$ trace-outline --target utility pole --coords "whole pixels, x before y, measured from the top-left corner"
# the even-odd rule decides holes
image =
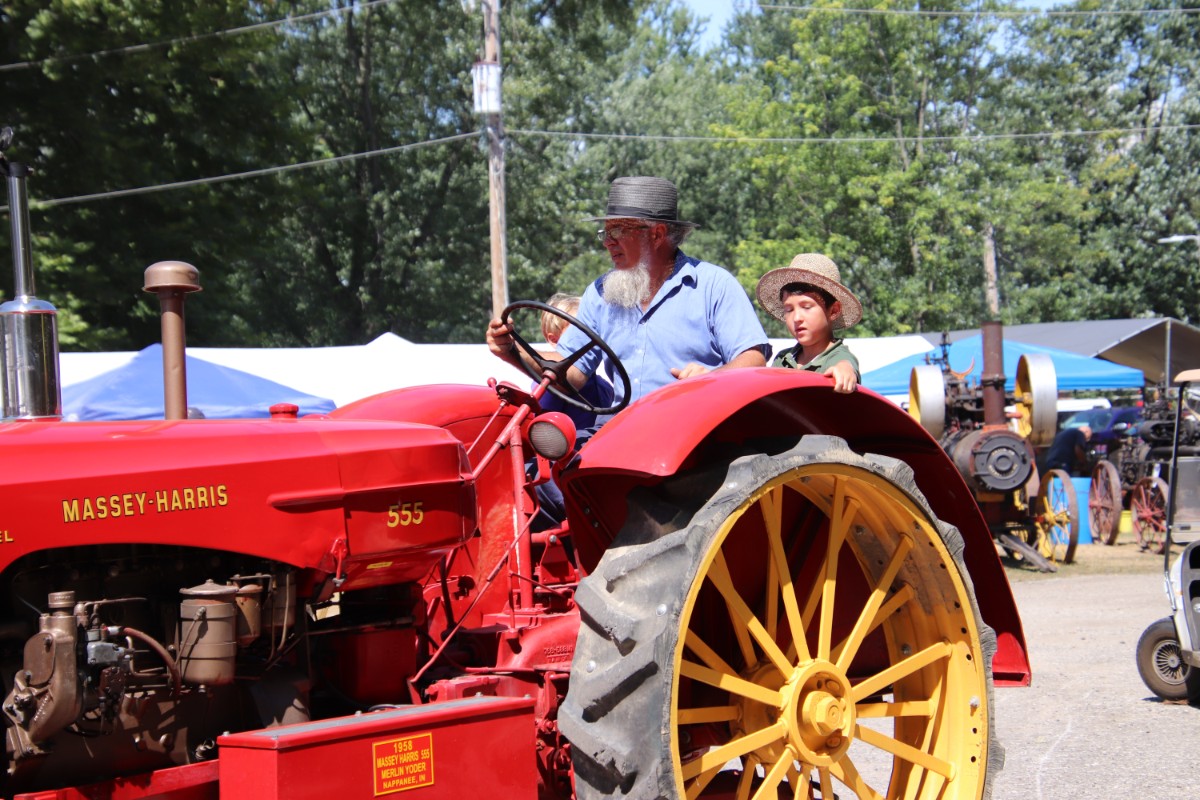
[[[984,261],[985,283],[985,298],[990,318],[997,321],[1000,317],[1000,307],[998,285],[998,277],[996,265],[994,239],[994,230],[991,222],[986,222],[984,229]]]
[[[475,80],[475,110],[484,116],[489,154],[488,160],[492,293],[494,316],[498,316],[508,303],[506,239],[504,139],[502,119],[500,49],[500,0],[481,0],[485,35],[484,60],[476,64],[473,73]]]

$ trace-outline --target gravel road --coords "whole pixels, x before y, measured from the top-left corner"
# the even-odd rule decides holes
[[[996,730],[1007,759],[994,784],[993,800],[1085,800],[1119,798],[1150,800],[1200,797],[1200,709],[1160,701],[1142,684],[1135,661],[1135,646],[1144,628],[1169,612],[1162,581],[1161,558],[1135,552],[1120,574],[1087,574],[1092,556],[1110,558],[1124,549],[1081,544],[1078,568],[1067,566],[1058,575],[1033,577],[1010,573],[1031,656],[1034,683],[1028,688],[997,688],[995,706]]]

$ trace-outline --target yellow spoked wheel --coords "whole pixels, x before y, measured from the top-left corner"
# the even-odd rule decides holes
[[[1042,556],[1052,563],[1072,564],[1078,543],[1079,525],[1078,499],[1069,474],[1056,468],[1042,477],[1037,498],[1033,506],[1034,524],[1028,543],[1036,548]]]
[[[825,797],[894,798],[983,798],[989,796],[989,769],[998,769],[1001,754],[991,740],[991,662],[995,635],[980,622],[972,586],[961,562],[958,530],[937,521],[915,488],[909,468],[893,459],[853,454],[840,439],[813,435],[787,454],[741,458],[718,473],[677,479],[631,500],[631,520],[576,596],[583,618],[568,698],[559,715],[560,727],[573,744],[577,795],[691,798]],[[698,495],[709,500],[691,510],[679,505]]]

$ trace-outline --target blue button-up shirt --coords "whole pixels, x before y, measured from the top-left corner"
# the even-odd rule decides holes
[[[631,383],[631,401],[676,380],[669,370],[694,362],[714,369],[725,364],[746,350],[758,348],[766,354],[768,340],[746,292],[726,269],[677,252],[674,269],[644,312],[639,308],[623,308],[605,302],[602,295],[603,277],[588,287],[581,300],[579,319],[601,336],[626,367]],[[573,326],[565,331],[557,347],[565,356],[585,346],[588,338]],[[595,347],[574,365],[591,376],[601,364],[602,352]],[[620,397],[623,388],[614,378],[615,389]],[[605,371],[612,378],[612,366],[605,362]]]

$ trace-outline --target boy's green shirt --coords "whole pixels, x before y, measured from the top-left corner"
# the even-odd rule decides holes
[[[842,339],[833,339],[829,347],[806,364],[800,364],[797,359],[802,353],[802,346],[798,343],[793,347],[780,353],[772,363],[773,367],[800,369],[822,373],[827,369],[842,360],[848,361],[854,369],[857,380],[862,381],[857,360],[848,347]]]

